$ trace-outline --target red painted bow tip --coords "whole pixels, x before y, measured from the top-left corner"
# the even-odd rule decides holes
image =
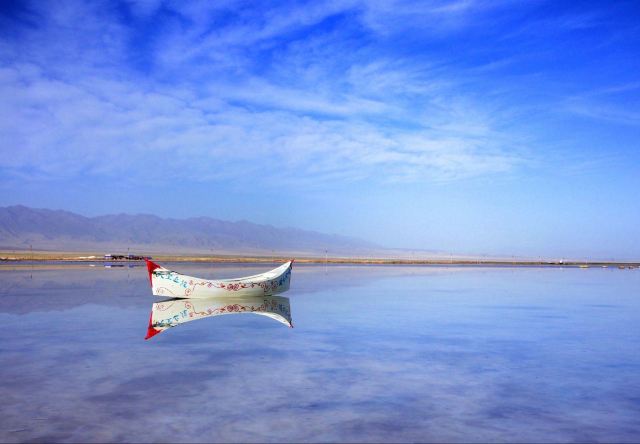
[[[151,287],[153,287],[152,280],[152,274],[155,269],[160,268],[161,268],[159,265],[147,259],[145,259],[146,264],[147,266],[149,277]]]
[[[146,334],[145,340],[147,340],[151,338],[157,334],[162,332],[164,330],[155,329],[153,326],[153,321],[152,323],[153,317],[153,312],[152,310],[150,317],[147,332],[147,336]]]

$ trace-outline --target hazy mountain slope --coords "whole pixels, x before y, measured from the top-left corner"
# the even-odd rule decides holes
[[[378,246],[356,238],[326,234],[292,228],[279,228],[242,221],[232,222],[205,217],[183,219],[166,219],[151,215],[133,215],[123,214],[94,217],[87,217],[66,211],[28,208],[23,206],[0,207],[0,248],[28,248],[32,244],[34,249],[54,249],[63,250],[103,248],[148,248],[156,250],[195,252],[272,252],[300,252],[319,253],[327,249],[333,252],[362,252],[378,249]]]

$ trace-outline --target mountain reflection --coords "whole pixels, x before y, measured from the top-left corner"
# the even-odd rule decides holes
[[[214,297],[205,299],[179,298],[166,300],[152,304],[152,309],[147,332],[146,340],[165,330],[187,322],[220,315],[250,313],[269,317],[288,326],[293,327],[291,315],[290,302],[289,298],[278,296],[233,296],[229,297]]]

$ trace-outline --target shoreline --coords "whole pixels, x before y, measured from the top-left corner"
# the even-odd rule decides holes
[[[415,259],[385,258],[301,257],[294,257],[296,263],[308,264],[359,265],[430,265],[523,266],[572,267],[580,267],[584,268],[599,267],[640,268],[640,262],[632,261],[547,260],[467,259]],[[143,260],[129,259],[110,259],[85,253],[59,252],[28,252],[12,253],[0,251],[0,264],[32,262],[98,263],[123,264],[145,263]],[[152,260],[160,262],[190,262],[213,263],[282,263],[293,259],[287,256],[265,256],[221,255],[211,256],[159,254],[152,256]]]

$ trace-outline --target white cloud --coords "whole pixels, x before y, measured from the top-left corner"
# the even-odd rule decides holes
[[[0,133],[2,137],[0,169],[17,174],[26,171],[51,177],[71,177],[82,175],[139,177],[146,179],[235,180],[274,185],[285,183],[321,185],[330,181],[385,180],[417,181],[446,180],[509,171],[523,161],[503,123],[497,125],[495,112],[459,90],[454,77],[448,76],[446,68],[369,54],[334,53],[334,60],[326,56],[343,42],[334,35],[315,37],[285,46],[270,54],[279,62],[271,67],[266,61],[261,74],[251,68],[258,43],[316,23],[336,13],[357,8],[352,4],[328,3],[295,9],[286,15],[276,10],[260,16],[248,11],[247,20],[212,31],[208,19],[217,12],[191,5],[179,11],[191,20],[192,27],[181,33],[169,26],[149,57],[162,62],[146,74],[137,73],[126,63],[128,31],[108,10],[39,11],[46,19],[40,29],[24,32],[29,36],[17,42],[2,42],[6,62],[0,72]],[[466,3],[440,4],[428,14],[459,14],[470,6]],[[137,2],[133,11],[144,19],[154,15],[160,6],[155,2]],[[222,60],[221,65],[211,66],[211,61]],[[167,82],[167,73],[177,76]]]
[[[640,125],[640,112],[636,111],[638,102],[637,95],[632,93],[640,91],[640,82],[629,82],[621,84],[609,86],[574,95],[565,99],[561,104],[561,108],[563,111],[587,118],[625,125],[636,126]]]

